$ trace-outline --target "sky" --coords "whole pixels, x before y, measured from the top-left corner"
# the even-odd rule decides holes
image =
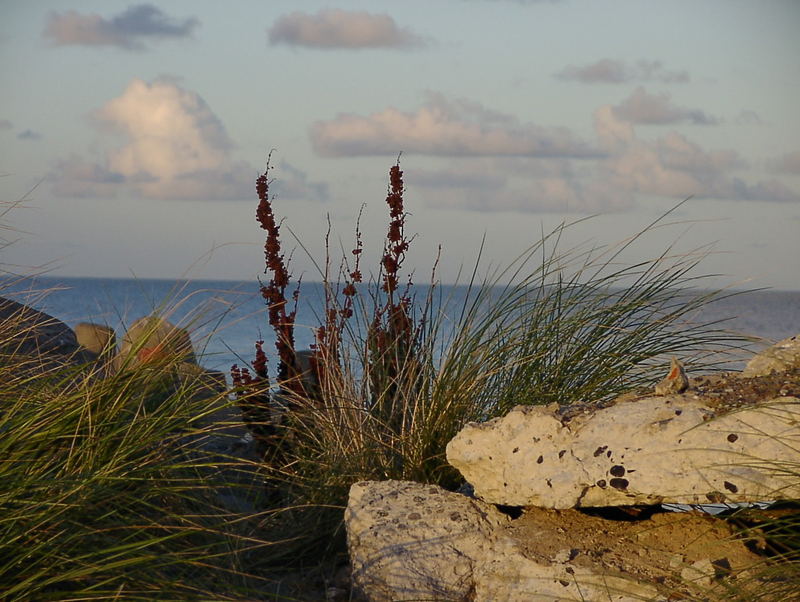
[[[358,216],[365,249],[362,268],[377,267],[388,220],[385,202],[389,169],[399,159],[405,177],[406,232],[415,234],[404,266],[418,281],[428,281],[438,254],[437,277],[446,282],[464,281],[482,248],[480,270],[500,269],[562,222],[573,222],[559,245],[618,245],[673,208],[662,226],[641,237],[625,259],[633,262],[706,248],[698,274],[719,274],[722,285],[800,290],[800,3],[795,0],[561,0],[249,1],[166,1],[147,3],[111,0],[0,0],[0,201],[19,204],[3,215],[3,257],[5,269],[49,271],[62,276],[251,279],[263,271],[263,233],[255,222],[255,179],[264,171],[270,150],[273,201],[293,275],[319,281],[329,223],[332,266],[352,248]]]

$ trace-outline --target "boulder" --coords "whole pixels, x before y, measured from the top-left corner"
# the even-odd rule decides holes
[[[0,297],[0,355],[13,356],[15,365],[36,372],[44,372],[59,366],[82,364],[92,359],[93,355],[81,349],[74,332],[66,324],[50,315],[18,302]]]
[[[68,326],[61,321],[45,313],[28,306],[6,298],[0,298],[0,343],[4,352],[32,355],[52,354],[62,356],[70,356],[77,352],[79,347],[75,334]]]
[[[389,481],[356,483],[352,488],[345,516],[354,584],[366,600],[460,600],[525,602],[533,600],[612,600],[616,602],[650,600],[703,599],[713,591],[723,597],[730,584],[725,582],[723,572],[742,574],[760,559],[724,520],[694,513],[652,512],[648,514],[601,516],[574,510],[527,509],[514,520],[500,514],[493,506],[429,485]]]
[[[81,322],[76,325],[74,329],[78,344],[85,349],[98,356],[112,356],[116,351],[116,334],[113,328],[103,325],[85,322]]]
[[[767,376],[762,381],[730,378],[727,396],[714,396],[715,387],[704,388],[695,380],[695,387],[682,394],[637,397],[608,406],[592,408],[573,416],[555,404],[544,406],[518,406],[504,417],[465,426],[447,446],[447,460],[474,486],[477,497],[494,504],[551,508],[592,507],[667,503],[706,504],[713,502],[746,502],[800,498],[800,482],[781,466],[800,465],[800,387],[770,381]],[[736,392],[746,381],[747,388],[764,392],[772,382],[774,395],[762,400],[740,400]]]
[[[114,360],[114,368],[118,370],[124,367],[132,368],[146,363],[168,358],[182,362],[196,364],[196,359],[188,330],[176,326],[160,316],[152,315],[138,319],[132,323],[123,337],[119,351]]]
[[[746,377],[751,377],[768,375],[773,372],[784,372],[793,368],[800,368],[800,334],[786,339],[785,339],[766,349],[752,358],[748,363],[743,371],[742,375]]]
[[[496,528],[508,522],[508,518],[492,506],[436,486],[402,481],[360,482],[351,486],[345,518],[354,587],[369,600],[415,600],[464,599],[474,587],[472,576],[475,564],[492,544]]]

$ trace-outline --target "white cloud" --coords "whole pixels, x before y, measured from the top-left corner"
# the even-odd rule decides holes
[[[327,156],[395,155],[399,152],[446,156],[490,156],[593,157],[598,155],[597,149],[573,135],[567,128],[547,128],[528,123],[521,123],[515,117],[489,110],[478,103],[463,101],[449,101],[440,95],[432,94],[427,102],[415,112],[407,113],[392,107],[366,117],[342,113],[332,120],[316,122],[309,133],[316,153]]]
[[[37,141],[43,138],[42,134],[36,131],[30,129],[26,129],[17,134],[17,138],[21,140]]]
[[[618,60],[605,58],[593,63],[582,66],[570,65],[553,76],[559,79],[590,84],[600,83],[615,84],[627,83],[637,81],[657,81],[663,83],[685,83],[690,79],[687,71],[672,71],[665,69],[660,61],[651,61],[641,60],[633,64]]]
[[[73,196],[100,196],[108,194],[110,188],[118,189],[122,187],[144,197],[159,199],[251,199],[255,197],[254,182],[259,171],[244,161],[236,161],[232,156],[233,145],[222,123],[199,94],[181,87],[173,81],[163,79],[150,83],[134,78],[120,97],[111,100],[93,114],[93,118],[104,133],[121,135],[125,143],[107,152],[102,162],[93,164],[74,159],[59,164],[54,175],[56,191]],[[327,199],[327,188],[322,184],[309,181],[305,174],[283,163],[286,176],[281,178],[278,187],[286,198],[304,198],[319,200]]]
[[[437,170],[423,170],[420,175],[410,171],[407,180],[410,188],[431,206],[487,211],[583,213],[626,210],[642,196],[667,198],[677,201],[689,196],[743,201],[800,202],[800,195],[776,179],[748,183],[736,175],[737,170],[748,168],[747,162],[733,150],[707,150],[680,133],[671,131],[653,141],[639,138],[632,124],[617,117],[610,104],[595,111],[594,122],[598,145],[606,153],[595,160],[507,156],[451,158],[451,166]],[[788,166],[800,157],[789,157]]]
[[[794,151],[769,160],[767,164],[770,171],[777,173],[800,174],[800,151]]]
[[[375,14],[364,11],[349,11],[338,9],[324,9],[315,14],[311,14],[298,11],[279,17],[267,31],[269,42],[274,45],[279,44],[317,48],[342,48],[351,49],[388,47],[405,48],[424,45],[423,39],[405,28],[399,27],[391,16],[384,14]]]
[[[84,198],[112,198],[116,196],[125,179],[122,174],[112,172],[96,163],[86,161],[74,155],[66,159],[57,162],[53,171],[47,179],[52,183],[54,192],[62,196]]]
[[[634,137],[621,144],[618,140],[615,153],[600,162],[598,176],[609,183],[613,188],[623,191],[677,198],[690,196],[736,200],[791,202],[800,202],[800,196],[777,180],[761,181],[751,185],[731,174],[737,170],[747,167],[747,163],[733,150],[717,150],[707,151],[677,132],[670,132],[653,142]],[[595,116],[598,132],[624,130],[624,124],[612,122],[616,119],[616,113],[607,106],[597,110]]]
[[[121,13],[108,19],[96,14],[82,14],[71,10],[63,13],[53,12],[48,16],[43,35],[56,45],[114,46],[130,50],[140,50],[145,48],[143,41],[190,37],[199,21],[193,17],[180,20],[171,19],[158,8],[150,4],[138,4],[129,7]]]
[[[698,109],[690,109],[674,105],[670,99],[670,95],[666,93],[658,94],[650,94],[642,87],[638,87],[629,97],[613,108],[614,113],[618,118],[632,123],[645,124],[656,124],[660,125],[684,122],[703,125],[713,125],[718,124],[719,120]]]
[[[762,125],[764,122],[756,111],[745,109],[744,108],[737,116],[734,120],[735,123],[742,125]]]

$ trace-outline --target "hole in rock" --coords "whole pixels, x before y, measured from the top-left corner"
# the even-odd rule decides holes
[[[522,516],[524,509],[523,507],[515,506],[511,506],[496,504],[495,507],[502,513],[508,516],[513,520],[514,520]]]

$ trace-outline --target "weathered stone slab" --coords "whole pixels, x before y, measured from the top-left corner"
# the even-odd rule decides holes
[[[480,424],[470,423],[447,445],[447,459],[474,486],[476,495],[488,502],[507,505],[561,508],[669,503],[702,504],[713,502],[743,502],[800,498],[800,483],[784,466],[800,464],[800,398],[781,397],[718,416],[714,404],[689,392],[682,395],[647,397],[613,405],[564,421],[556,405],[517,407],[504,417]]]
[[[493,541],[495,528],[508,522],[508,518],[490,505],[435,486],[401,481],[368,482],[355,483],[351,488],[345,516],[354,586],[370,600],[463,600],[473,588],[472,573],[476,560],[482,557]]]
[[[516,602],[566,600],[610,600],[614,601],[723,599],[731,584],[724,579],[729,575],[743,576],[759,559],[742,538],[733,537],[735,528],[720,519],[693,513],[655,512],[632,516],[610,508],[620,516],[607,517],[578,510],[549,510],[529,507],[514,521],[499,515],[492,506],[427,485],[392,481],[359,483],[353,486],[345,518],[355,585],[368,600],[463,600]]]

